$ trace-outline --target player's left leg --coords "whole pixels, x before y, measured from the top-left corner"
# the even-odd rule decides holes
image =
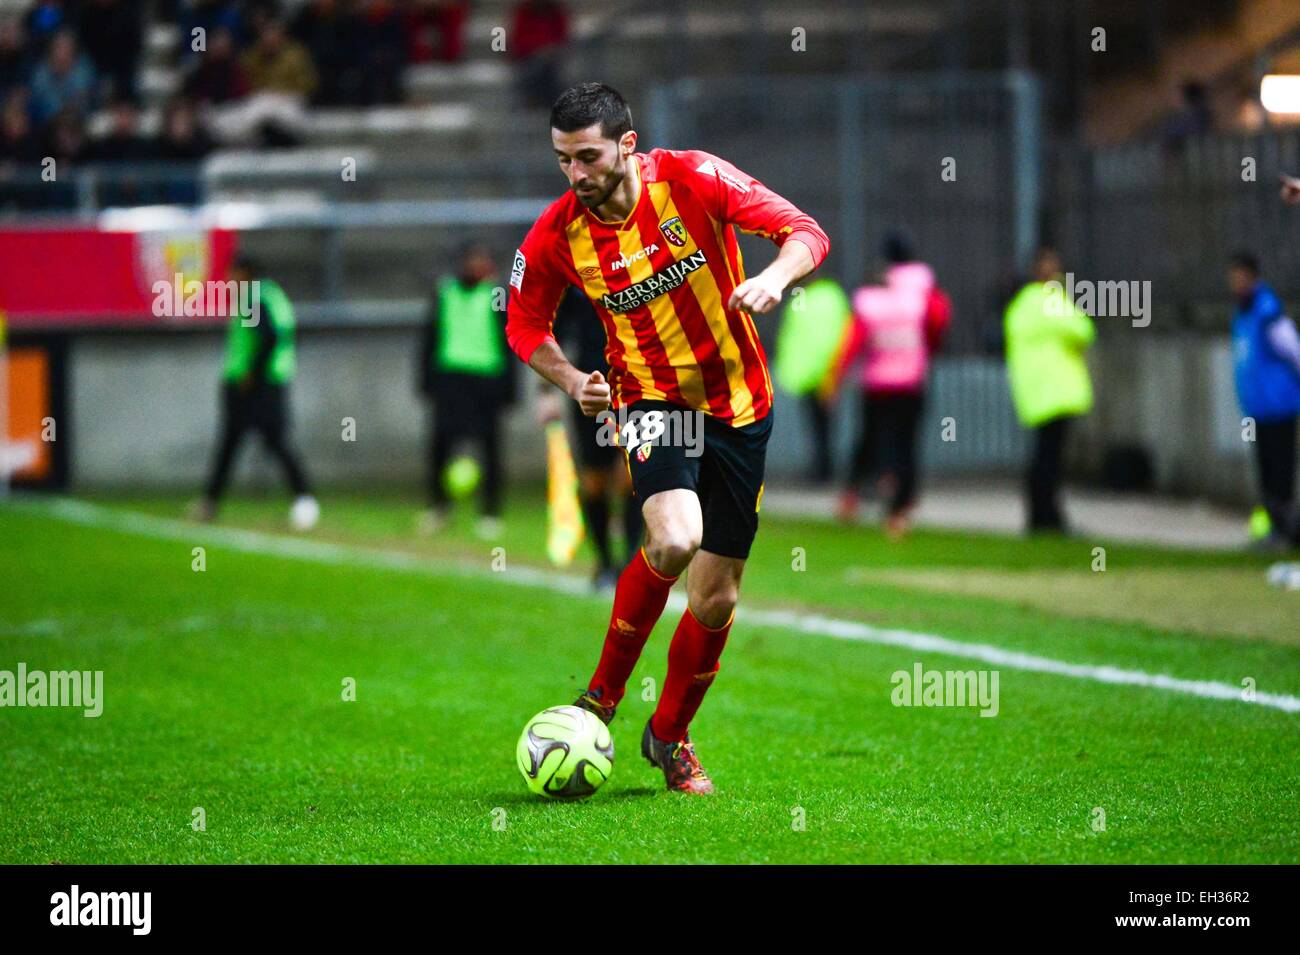
[[[663,770],[669,788],[696,794],[711,794],[714,785],[695,754],[688,728],[719,670],[720,660],[732,623],[745,560],[699,550],[691,561],[688,574],[688,605],[670,642],[668,670],[657,707],[643,734],[643,755]]]
[[[670,643],[668,671],[655,712],[643,733],[642,754],[663,771],[669,789],[696,794],[711,794],[714,785],[696,757],[688,728],[717,674],[734,615],[741,577],[757,530],[763,487],[766,447],[772,424],[771,415],[761,421],[737,429],[710,419],[705,426],[704,454],[698,487],[703,519],[702,544],[688,565],[688,604]]]
[[[688,728],[719,668],[719,661],[731,627],[745,560],[711,553],[700,549],[691,561],[687,578],[688,604],[670,644],[668,673],[652,722],[655,735],[664,741],[677,741],[686,738]]]

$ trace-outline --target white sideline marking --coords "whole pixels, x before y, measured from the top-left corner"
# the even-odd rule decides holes
[[[443,576],[494,577],[516,585],[538,587],[582,597],[594,598],[587,581],[578,576],[515,565],[500,575],[460,563],[448,566],[417,556],[240,529],[197,524],[127,511],[119,511],[64,497],[46,505],[27,501],[15,506],[42,510],[70,523],[195,544],[208,542],[250,553],[339,565],[350,564]],[[899,647],[971,659],[1006,668],[1045,673],[1109,684],[1139,686],[1213,699],[1251,703],[1292,713],[1300,711],[1300,697],[1257,691],[1252,700],[1243,699],[1239,686],[1211,681],[1190,680],[1110,666],[1071,663],[979,643],[971,643],[920,632],[876,627],[865,623],[791,611],[740,608],[737,617],[751,624],[846,640]],[[669,606],[684,609],[686,597],[674,592]]]

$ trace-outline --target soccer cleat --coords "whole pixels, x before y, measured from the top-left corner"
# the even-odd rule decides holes
[[[573,705],[596,715],[604,724],[609,725],[616,713],[617,704],[604,704],[600,702],[599,691],[584,690]]]
[[[642,755],[652,764],[664,772],[667,789],[698,795],[712,794],[714,790],[713,784],[696,755],[688,734],[681,742],[667,742],[657,739],[652,730],[652,721],[648,721],[644,731],[641,746]]]

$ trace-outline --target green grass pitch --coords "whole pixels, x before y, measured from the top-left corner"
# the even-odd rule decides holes
[[[414,535],[415,502],[397,497],[325,496],[323,525],[294,552],[280,500],[232,501],[217,532],[181,521],[181,499],[106,499],[65,515],[27,498],[0,507],[0,669],[103,670],[105,704],[99,719],[61,708],[0,708],[0,862],[887,863],[1207,863],[1294,862],[1300,859],[1300,713],[1245,702],[1001,666],[959,656],[739,621],[692,734],[719,791],[708,800],[670,794],[638,754],[639,733],[654,704],[641,699],[644,678],[662,679],[675,610],[668,611],[649,643],[613,729],[617,753],[613,778],[593,799],[565,805],[529,796],[513,763],[514,744],[525,719],[545,706],[570,702],[597,660],[609,600],[546,586],[540,498],[521,494],[509,514],[502,571],[492,570],[492,547],[473,538],[466,516],[433,541]],[[1267,587],[1261,559],[1076,540],[1020,540],[924,531],[895,546],[872,530],[766,517],[746,574],[741,607],[817,614],[1072,662],[1237,686],[1252,679],[1260,692],[1300,696],[1300,595]],[[982,719],[974,708],[894,707],[890,675],[920,663],[930,670],[999,669],[999,715]],[[192,570],[194,546],[206,547],[206,571]],[[1106,571],[1093,571],[1096,546],[1106,546]],[[346,678],[356,680],[356,701],[342,699]],[[207,828],[191,826],[199,806]]]

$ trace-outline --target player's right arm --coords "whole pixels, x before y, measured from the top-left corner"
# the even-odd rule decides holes
[[[563,272],[552,259],[557,244],[565,241],[564,235],[553,227],[551,216],[544,214],[532,228],[514,258],[511,274],[506,333],[510,348],[541,376],[555,385],[580,404],[585,415],[594,416],[609,406],[610,390],[600,371],[582,372],[568,361],[553,334],[554,317],[561,298],[569,283]]]

